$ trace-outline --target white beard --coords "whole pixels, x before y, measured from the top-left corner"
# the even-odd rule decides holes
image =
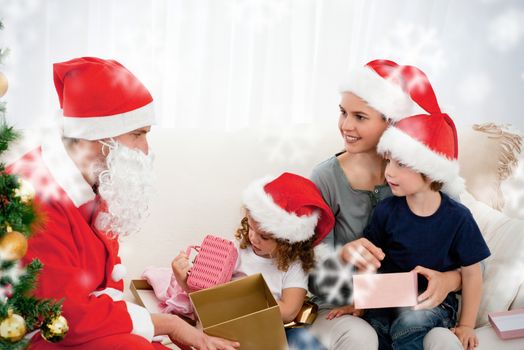
[[[109,152],[106,158],[106,167],[98,174],[98,192],[107,205],[107,211],[100,212],[96,219],[95,226],[109,235],[115,237],[124,236],[138,232],[144,220],[149,214],[149,202],[153,189],[153,174],[152,170],[153,156],[150,151],[147,156],[139,150],[131,149],[113,141],[108,145]]]

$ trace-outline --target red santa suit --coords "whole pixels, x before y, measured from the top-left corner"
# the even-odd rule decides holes
[[[152,345],[151,340],[154,334],[154,329],[149,312],[144,308],[123,300],[123,276],[125,272],[118,254],[119,244],[117,239],[109,237],[95,228],[94,223],[100,204],[100,200],[68,155],[59,135],[49,136],[41,147],[30,152],[8,167],[8,171],[19,175],[32,184],[36,191],[35,201],[39,211],[44,217],[44,226],[29,239],[28,251],[23,261],[27,264],[35,258],[40,259],[44,266],[39,276],[35,296],[42,298],[51,298],[63,301],[63,315],[68,321],[70,328],[64,340],[56,344],[49,343],[38,335],[33,337],[31,349],[121,349],[145,349],[166,348],[158,344]]]
[[[44,266],[39,276],[35,293],[37,297],[63,300],[63,313],[69,324],[69,331],[64,340],[56,344],[48,343],[39,336],[33,336],[31,349],[39,350],[46,349],[152,349],[165,347],[150,342],[154,334],[154,326],[147,310],[134,304],[123,301],[123,275],[125,271],[118,255],[119,246],[118,240],[98,231],[94,225],[100,206],[100,200],[66,151],[60,135],[51,132],[41,147],[29,153],[8,168],[9,172],[18,174],[31,183],[36,191],[35,201],[45,219],[43,227],[30,238],[25,263],[35,258],[40,259]],[[82,57],[53,65],[54,81],[63,115],[62,134],[67,137],[88,140],[97,140],[117,136],[145,126],[151,125],[154,121],[153,100],[149,92],[135,76],[118,62],[91,57]]]

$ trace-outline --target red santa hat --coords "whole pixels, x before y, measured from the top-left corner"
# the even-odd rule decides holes
[[[258,224],[261,229],[272,234],[275,238],[294,243],[305,241],[315,236],[314,244],[318,244],[331,230],[334,224],[334,216],[330,209],[324,201],[320,192],[314,183],[304,177],[290,173],[284,173],[277,178],[267,177],[256,181],[249,185],[243,195],[243,202],[250,215]]]
[[[401,65],[389,60],[378,59],[371,61],[363,67],[352,69],[340,87],[340,92],[351,92],[363,99],[372,107],[381,113],[387,118],[396,121],[409,116],[431,112],[427,109],[433,109],[436,98],[430,83],[426,75],[421,70],[416,67],[407,65]]]
[[[430,115],[417,115],[406,118],[389,127],[383,134],[377,147],[378,152],[382,154],[388,152],[392,158],[401,162],[407,166],[435,181],[443,183],[443,191],[456,199],[464,189],[464,181],[459,175],[457,132],[453,121],[447,114],[439,113],[434,113]]]
[[[67,137],[94,140],[117,136],[145,126],[151,125],[154,121],[153,100],[149,92],[145,87],[133,74],[117,61],[90,57],[82,57],[59,63],[53,64],[54,81],[63,115],[63,135]]]

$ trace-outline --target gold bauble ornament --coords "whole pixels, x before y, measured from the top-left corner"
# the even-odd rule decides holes
[[[14,343],[20,340],[25,336],[26,332],[26,328],[25,321],[22,316],[13,313],[13,312],[10,308],[8,312],[8,317],[1,321],[0,326],[0,337],[2,340]]]
[[[6,76],[2,73],[0,71],[0,97],[3,97],[7,91],[8,89],[8,82]]]
[[[60,315],[45,321],[40,328],[42,337],[47,341],[55,343],[63,340],[67,333],[69,329],[67,321],[65,317]]]
[[[12,261],[21,259],[25,255],[27,251],[28,246],[27,239],[22,233],[15,231],[11,231],[8,229],[6,234],[0,240],[0,258],[4,260]]]
[[[29,201],[33,199],[35,195],[35,191],[31,183],[20,178],[18,180],[19,187],[15,190],[14,194],[15,196],[20,198],[21,202],[27,204]]]

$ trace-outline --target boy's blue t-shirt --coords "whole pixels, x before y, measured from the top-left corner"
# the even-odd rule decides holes
[[[446,194],[440,193],[442,198],[440,206],[435,213],[427,217],[420,217],[413,213],[409,208],[405,197],[389,197],[378,203],[370,223],[364,231],[364,237],[369,240],[384,251],[385,257],[378,272],[386,273],[410,271],[418,265],[437,271],[443,272],[452,270],[479,262],[489,256],[490,252],[472,215],[466,207],[450,198]],[[419,292],[427,289],[427,279],[419,274]]]

